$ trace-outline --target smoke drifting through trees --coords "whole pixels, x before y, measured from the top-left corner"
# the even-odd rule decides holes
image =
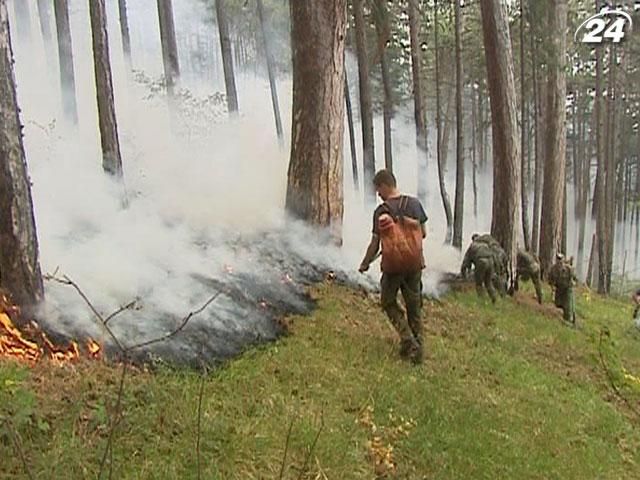
[[[227,123],[220,117],[206,125],[185,114],[183,136],[171,135],[162,92],[151,81],[148,86],[128,83],[122,49],[111,48],[116,105],[119,117],[125,177],[132,204],[126,212],[119,209],[120,187],[99,170],[100,149],[91,62],[87,3],[73,1],[71,30],[78,38],[76,55],[79,125],[75,135],[60,126],[57,104],[60,98],[43,88],[44,52],[18,44],[17,55],[18,94],[24,115],[27,151],[34,185],[35,214],[40,234],[43,269],[50,272],[59,266],[87,289],[108,311],[140,293],[149,312],[184,312],[200,300],[178,293],[191,292],[195,297],[200,290],[190,279],[193,272],[221,278],[226,262],[240,271],[260,268],[258,258],[249,263],[222,242],[236,229],[253,231],[281,226],[288,157],[280,151],[274,131],[264,126],[274,121],[266,78],[255,78],[261,64],[256,61],[249,39],[244,39],[243,66],[238,69],[238,89],[251,114],[240,113],[237,123]],[[176,33],[184,44],[200,35],[199,43],[190,42],[194,50],[179,50],[183,68],[181,84],[196,96],[217,94],[225,90],[215,21],[199,2],[174,3]],[[488,193],[492,187],[486,93],[483,77],[477,73],[483,61],[467,62],[464,75],[478,79],[476,144],[478,169],[476,177],[479,196],[478,218],[469,207],[464,213],[464,247],[473,231],[487,231],[490,224]],[[446,234],[446,222],[439,199],[439,185],[433,160],[424,187],[429,218],[425,286],[436,294],[437,272],[457,270],[460,254],[442,245]],[[410,194],[418,191],[418,163],[425,153],[417,149],[412,97],[400,95],[393,128],[394,169],[402,189]],[[155,5],[129,4],[132,62],[152,80],[162,75],[162,59]],[[362,206],[362,196],[352,190],[351,164],[346,158],[344,255],[330,261],[353,273],[371,229],[371,210]],[[291,85],[287,76],[281,39],[288,37],[287,30],[270,21],[275,57],[282,84],[283,129],[290,132]],[[86,317],[86,311],[65,293],[50,291],[51,305],[70,309],[72,318]],[[378,110],[374,118],[378,159],[382,159],[382,121]],[[426,44],[424,76],[429,82],[433,77],[431,51]],[[112,45],[121,41],[118,22],[109,23]],[[568,250],[575,248],[575,224],[568,224]],[[469,28],[477,27],[477,14],[465,13]],[[321,261],[326,251],[311,251],[306,259]],[[453,171],[445,171],[443,180],[450,186],[454,184]],[[193,249],[193,245],[221,245],[219,250]],[[589,245],[593,226],[588,221],[584,232]],[[379,83],[373,79],[373,96],[380,100]],[[464,200],[471,205],[474,191],[467,187]],[[116,3],[111,1],[110,18],[117,18]],[[424,27],[422,35],[430,39],[434,31]],[[232,39],[238,34],[236,25],[229,31]],[[430,129],[429,145],[437,143]],[[574,200],[572,189],[568,190],[568,203]],[[228,230],[216,231],[218,225],[228,225]],[[433,107],[427,119],[433,124]],[[411,76],[407,63],[403,74]],[[346,63],[354,68],[349,54]],[[627,264],[628,273],[636,267]]]

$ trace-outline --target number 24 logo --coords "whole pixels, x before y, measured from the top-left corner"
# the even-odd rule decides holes
[[[586,30],[582,38],[581,42],[591,44],[601,44],[604,39],[608,39],[615,43],[619,43],[625,36],[625,29],[628,23],[630,30],[632,26],[632,20],[630,16],[627,12],[620,10],[607,10],[594,15],[581,24],[576,31],[573,39],[577,39],[578,35],[583,28]]]

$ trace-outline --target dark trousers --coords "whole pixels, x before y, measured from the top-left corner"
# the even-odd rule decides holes
[[[391,274],[383,273],[381,280],[381,301],[382,307],[388,316],[391,322],[397,331],[402,341],[415,340],[418,344],[422,344],[422,335],[423,331],[422,326],[421,312],[422,304],[422,283],[421,279],[422,271],[408,274]],[[402,294],[406,309],[406,316],[398,302],[397,296],[399,289]]]

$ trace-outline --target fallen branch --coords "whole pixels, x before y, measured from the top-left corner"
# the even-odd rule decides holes
[[[606,336],[610,338],[610,333],[606,327],[600,330],[598,352],[600,360],[601,365],[605,373],[609,383],[612,389],[619,399],[621,399],[634,414],[640,419],[640,412],[624,395],[616,384],[610,370],[609,369],[604,358],[603,351],[603,337]]]

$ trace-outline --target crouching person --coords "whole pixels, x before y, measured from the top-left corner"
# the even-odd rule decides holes
[[[400,336],[401,346],[400,355],[417,364],[423,361],[423,346],[421,309],[422,305],[422,270],[425,266],[422,248],[422,242],[426,235],[425,225],[427,218],[425,211],[417,198],[401,194],[397,187],[395,176],[389,170],[382,170],[376,174],[373,181],[376,191],[383,202],[374,212],[372,238],[359,268],[359,272],[365,272],[376,257],[381,246],[381,301],[382,307]],[[406,309],[406,316],[398,301],[398,290],[402,293]]]

